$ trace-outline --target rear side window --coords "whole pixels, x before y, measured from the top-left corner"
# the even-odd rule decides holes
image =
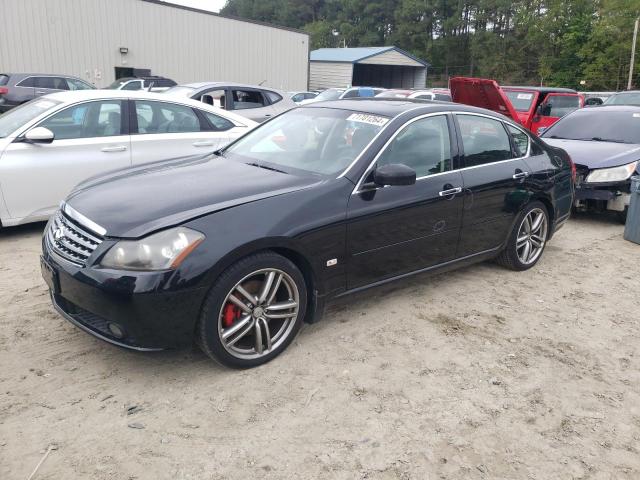
[[[9,80],[9,76],[4,74],[0,74],[0,86],[2,86],[7,85]]]
[[[89,84],[79,80],[70,78],[66,78],[66,81],[68,85],[68,89],[73,91],[76,90],[86,90],[93,89],[93,87]]]
[[[353,98],[359,97],[359,90],[355,89],[345,92],[342,98],[344,99]]]
[[[266,91],[262,92],[264,93],[271,103],[272,104],[274,104],[282,100],[282,97],[278,94],[274,92],[270,91]]]
[[[464,151],[465,167],[476,166],[512,158],[511,145],[507,133],[501,121],[473,115],[457,115],[460,128]]]
[[[136,112],[138,127],[138,133],[143,134],[179,133],[196,132],[201,131],[201,127],[200,122],[194,110],[189,107],[172,103],[149,101],[136,101]]]
[[[228,120],[222,117],[209,112],[199,111],[203,113],[213,128],[214,131],[225,131],[234,128],[234,124]]]
[[[16,86],[21,87],[35,87],[35,77],[29,77],[19,82]]]
[[[135,91],[142,89],[142,81],[137,80],[135,81],[131,81],[125,84],[121,89],[122,90]]]
[[[68,90],[68,86],[65,79],[61,77],[35,77],[35,87],[38,88],[56,90]]]
[[[260,108],[266,105],[265,99],[259,91],[249,90],[232,90],[234,105],[235,110],[249,109]]]

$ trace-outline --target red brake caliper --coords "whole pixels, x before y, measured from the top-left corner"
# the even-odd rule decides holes
[[[230,327],[236,320],[240,318],[241,314],[240,308],[235,305],[231,303],[227,303],[223,311],[223,324],[225,328]]]

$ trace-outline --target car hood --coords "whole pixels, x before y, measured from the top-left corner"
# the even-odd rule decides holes
[[[509,117],[514,121],[519,122],[519,117],[511,102],[499,85],[494,80],[479,78],[455,77],[450,79],[449,85],[453,102],[474,106],[494,111]]]
[[[588,141],[563,139],[541,138],[549,145],[560,148],[566,151],[577,165],[581,165],[591,169],[605,168],[614,167],[627,164],[640,159],[640,145],[610,142]]]
[[[65,201],[69,206],[106,230],[106,236],[124,238],[137,238],[163,228],[177,225],[197,217],[246,203],[311,187],[321,181],[317,177],[286,174],[211,155],[184,158],[116,171],[89,180],[79,185]]]

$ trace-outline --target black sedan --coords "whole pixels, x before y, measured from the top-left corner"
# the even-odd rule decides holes
[[[144,351],[181,346],[196,340],[210,357],[230,367],[251,367],[273,359],[289,345],[303,323],[319,320],[328,299],[422,272],[436,272],[493,258],[510,268],[523,271],[535,265],[552,235],[569,217],[573,196],[572,165],[565,152],[548,146],[503,116],[486,110],[454,104],[428,104],[402,100],[351,100],[319,103],[292,110],[269,121],[222,150],[205,157],[180,159],[117,172],[85,183],[73,192],[49,223],[43,238],[42,270],[56,309],[73,324],[111,343]]]
[[[566,116],[545,132],[542,136],[547,144],[566,150],[576,164],[577,172],[575,207],[582,210],[606,210],[615,212],[622,223],[625,223],[630,201],[630,177],[640,170],[640,106],[601,106],[601,107],[578,110]]]

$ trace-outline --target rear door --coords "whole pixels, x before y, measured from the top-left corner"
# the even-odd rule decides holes
[[[142,100],[131,101],[132,119],[131,117],[132,131],[131,141],[132,149],[132,161],[134,165],[191,155],[204,154],[214,151],[227,143],[232,135],[236,127],[233,123],[222,117],[195,109],[189,106],[170,102]]]
[[[565,115],[583,107],[584,103],[583,97],[579,94],[563,93],[549,93],[546,97],[538,109],[533,119],[531,129],[535,134],[539,135]]]
[[[373,166],[363,177],[351,197],[348,206],[348,288],[352,289],[387,278],[422,269],[454,259],[462,217],[462,176],[459,170],[454,169],[456,157],[456,148],[449,117],[444,113],[416,119],[401,128],[378,155]],[[388,163],[400,163],[410,167],[416,171],[417,180],[414,185],[384,187],[367,186],[372,180],[373,169]]]
[[[257,122],[262,122],[273,116],[277,113],[271,105],[271,103],[262,90],[242,87],[230,87],[231,98],[227,98],[227,109],[232,110],[241,115]]]
[[[43,76],[39,77],[35,77],[35,97],[46,95],[52,93],[68,90],[69,88],[65,78],[61,77],[47,76]]]
[[[35,126],[49,128],[56,136],[51,144],[32,144],[18,141],[9,145],[4,152],[0,164],[0,175],[5,202],[12,218],[43,218],[53,213],[61,201],[67,196],[74,186],[90,177],[112,170],[130,166],[131,161],[126,109],[126,101],[110,99],[82,103],[68,107],[53,114]]]
[[[527,165],[522,157],[527,156],[514,146],[516,139],[522,149],[523,138],[513,139],[501,121],[490,117],[475,114],[457,113],[456,115],[460,145],[463,151],[464,210],[460,240],[456,256],[461,257],[489,251],[500,247],[505,241],[526,194],[524,183],[530,173]]]

